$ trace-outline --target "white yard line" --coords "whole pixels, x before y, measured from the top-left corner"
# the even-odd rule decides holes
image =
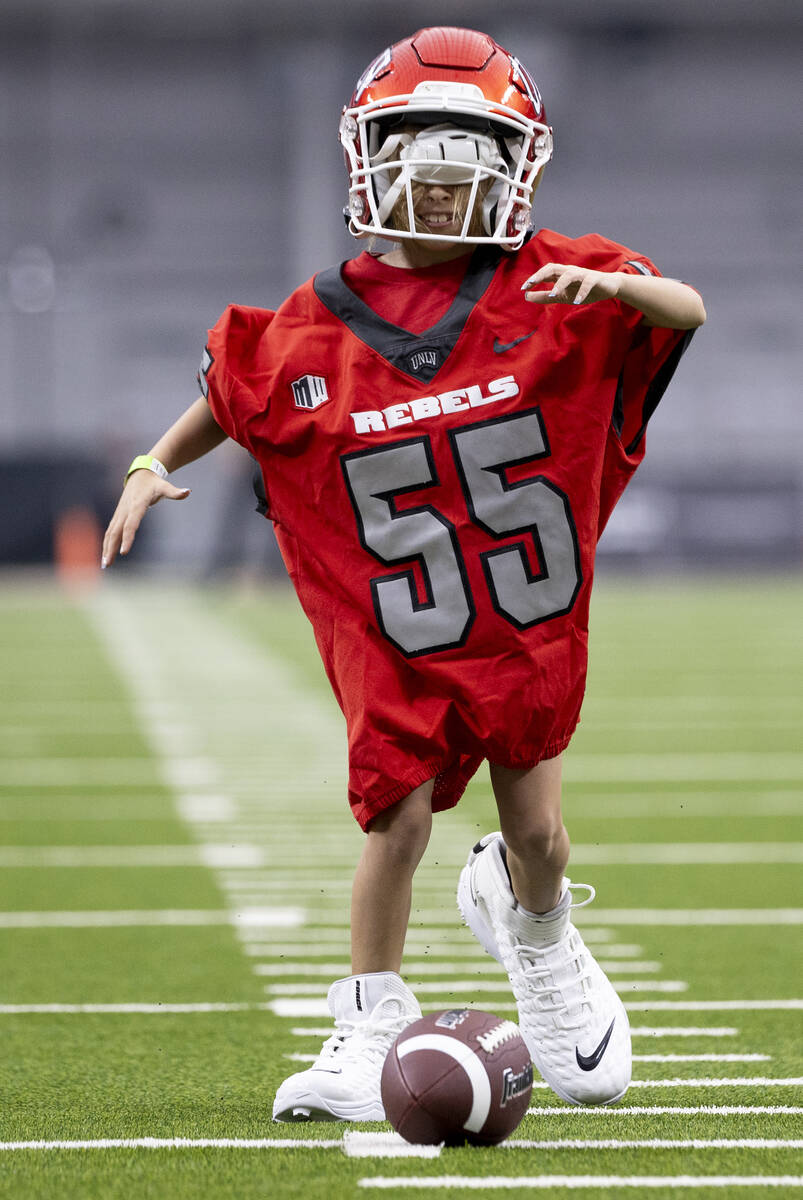
[[[467,929],[460,924],[436,928],[422,928],[416,925],[408,929],[405,945],[408,952],[419,954],[426,950],[448,950],[450,954],[461,954],[467,951],[486,957],[487,953],[474,939]],[[328,941],[332,943],[340,936],[331,928],[321,929],[317,916],[314,923],[293,933],[292,954],[299,953],[299,947],[312,943],[311,950]],[[614,931],[590,926],[583,929],[583,937],[587,944],[600,943],[599,952],[604,955],[616,953],[606,943],[615,941]],[[281,938],[281,934],[263,933],[257,930],[242,930],[240,936],[243,941],[255,945],[263,945],[272,952],[282,952],[282,947],[275,944],[273,938]],[[637,954],[642,952],[641,947],[635,947]],[[338,941],[337,946],[342,949],[343,943]]]
[[[654,1063],[665,1064],[669,1063],[714,1062],[762,1062],[771,1061],[771,1056],[763,1054],[698,1054],[684,1055],[680,1054],[658,1055],[646,1055],[632,1054],[633,1063]],[[290,1052],[283,1055],[286,1060],[309,1063],[316,1061],[318,1055],[314,1053],[310,1054],[304,1053]],[[331,1029],[327,1032],[331,1034]]]
[[[444,993],[446,1006],[448,1006],[450,995],[454,993],[473,993],[482,992],[491,993],[510,993],[509,979],[505,978],[497,982],[473,979],[449,981],[445,983],[427,981],[413,984],[414,991],[422,995]],[[686,990],[689,985],[685,981],[671,980],[662,981],[625,979],[616,981],[616,990],[625,992],[630,991],[680,992]],[[265,990],[267,994],[279,996],[301,996],[319,991],[320,985],[313,983],[267,984]]]
[[[654,1138],[650,1139],[515,1139],[511,1138],[501,1144],[501,1148],[509,1149],[570,1150],[665,1149],[803,1149],[803,1139],[749,1138],[697,1138],[675,1139]]]
[[[372,1158],[383,1157],[412,1157],[433,1159],[439,1157],[442,1149],[441,1145],[415,1145],[407,1142],[397,1133],[348,1131],[343,1134],[343,1149],[346,1157]]]
[[[715,865],[797,863],[803,862],[803,843],[793,843],[756,841],[751,843],[670,843],[589,845],[572,844],[571,863],[586,865]]]
[[[245,1150],[340,1149],[349,1157],[377,1158],[396,1157],[437,1158],[441,1152],[441,1145],[416,1145],[405,1142],[397,1133],[380,1132],[346,1131],[342,1137],[329,1139],[285,1138],[162,1138],[156,1137],[36,1140],[0,1142],[0,1152],[132,1149],[238,1149]],[[499,1150],[534,1149],[538,1150],[685,1149],[797,1149],[803,1147],[803,1139],[735,1138],[695,1139],[609,1139],[510,1139],[500,1145]]]
[[[268,1002],[269,1011],[278,1017],[294,1019],[299,1018],[325,1018],[330,1015],[326,998],[307,999],[303,998],[273,1000]],[[495,1005],[496,1010],[501,1006]]]
[[[171,1138],[142,1137],[138,1138],[0,1142],[0,1152],[22,1151],[97,1150],[120,1149],[193,1149],[216,1148],[257,1149],[342,1149],[342,1139],[275,1139],[261,1138],[247,1139],[225,1138]]]
[[[530,1115],[547,1116],[580,1116],[624,1117],[652,1115],[667,1115],[686,1116],[693,1115],[712,1116],[803,1115],[803,1106],[732,1105],[673,1106],[665,1105],[615,1106],[578,1106],[564,1105],[556,1106],[533,1107],[528,1110]]]
[[[647,1038],[700,1037],[706,1037],[721,1038],[737,1036],[740,1030],[735,1027],[688,1027],[678,1026],[656,1027],[643,1027],[631,1026],[631,1037]]]
[[[252,931],[241,937],[243,953],[250,957],[281,965],[291,962],[301,955],[308,955],[305,965],[314,959],[325,955],[333,959],[339,954],[344,955],[348,953],[348,938],[301,937],[310,930],[298,930],[298,940],[281,942],[251,941]],[[433,939],[425,943],[418,939],[407,945],[409,955],[426,955],[426,963],[448,962],[464,971],[487,970],[499,970],[482,946],[475,942],[467,945],[455,943],[451,945]],[[643,971],[644,967],[633,966],[636,957],[625,956],[621,959],[617,958],[618,946],[601,945],[596,948],[600,963],[608,963],[603,969]],[[460,937],[460,927],[456,926],[454,932],[455,939]],[[408,959],[404,958],[404,971],[408,971]],[[642,947],[632,947],[640,952]]]
[[[720,780],[739,782],[754,780],[760,783],[777,780],[792,782],[803,780],[803,753],[781,752],[770,749],[764,751],[742,752],[696,752],[618,753],[567,752],[563,766],[566,783],[581,782],[651,781],[658,780],[662,782]]]
[[[226,885],[248,879],[247,867],[265,864],[291,852],[275,834],[269,847],[252,843],[250,863],[241,858],[227,863],[212,847],[220,845],[220,832],[210,833],[209,812],[219,821],[226,814],[229,832],[236,831],[241,795],[258,781],[262,797],[261,814],[268,822],[272,813],[296,811],[304,822],[336,809],[343,832],[337,840],[345,857],[358,832],[349,815],[342,774],[344,735],[334,704],[327,704],[293,667],[225,625],[189,590],[176,595],[168,591],[158,597],[112,586],[88,600],[88,610],[110,654],[133,694],[136,715],[156,758],[156,771],[179,797],[191,794],[192,803],[179,802],[179,811],[193,830],[202,860],[218,871],[217,879],[232,908],[252,902],[281,904],[282,898],[252,889],[248,895]],[[303,903],[308,898],[289,886],[285,891]],[[241,876],[232,876],[233,865],[244,870]],[[305,711],[305,722],[297,721],[298,711]],[[189,710],[184,695],[193,696]],[[218,798],[225,798],[224,815]],[[316,737],[307,735],[311,725]]]
[[[631,1011],[684,1011],[697,1012],[720,1011],[797,1011],[803,1009],[803,999],[758,999],[742,1000],[724,1000],[696,1001],[692,1000],[674,1001],[628,1001],[626,1007]]]
[[[80,757],[68,758],[46,757],[3,757],[3,782],[6,787],[17,785],[34,786],[39,788],[88,785],[136,785],[144,788],[156,782],[156,774],[152,760],[148,757],[134,758],[122,757]]]
[[[680,926],[797,925],[803,923],[803,908],[777,908],[677,909],[673,908],[661,909],[631,908],[621,909],[595,909],[592,917],[597,923],[615,925]]]
[[[787,1188],[803,1186],[803,1176],[738,1175],[722,1176],[667,1175],[647,1176],[599,1175],[595,1176],[569,1175],[521,1176],[480,1176],[450,1175],[435,1177],[431,1176],[367,1177],[357,1181],[360,1187],[395,1191],[404,1188],[485,1190],[496,1189],[523,1190],[527,1189],[550,1190],[563,1187],[570,1190],[623,1188],[662,1189],[761,1187]]]
[[[674,1088],[767,1087],[803,1087],[803,1077],[774,1078],[770,1077],[710,1077],[708,1078],[673,1078],[649,1080],[632,1080],[628,1088],[632,1089]],[[536,1080],[533,1084],[533,1089],[549,1089],[549,1084]]]
[[[38,796],[28,799],[21,799],[4,795],[0,815],[0,822],[18,822],[35,821],[44,828],[48,822],[98,822],[108,825],[113,822],[136,823],[164,820],[164,800],[153,793],[133,793],[122,797],[109,792],[93,801],[84,797],[64,796],[57,799],[49,798],[45,800]]]
[[[331,1024],[327,1026],[293,1027],[289,1031],[291,1036],[318,1039],[331,1036],[333,1029]]]
[[[8,912],[0,912],[0,928],[10,929],[59,927],[78,928],[129,926],[195,925],[225,925],[244,926],[261,930],[274,926],[285,930],[302,925],[305,919],[305,909],[298,907],[245,907],[237,911],[215,910],[99,910]]]
[[[704,1053],[694,1054],[632,1054],[632,1061],[644,1063],[703,1062],[762,1062],[771,1061],[772,1055],[757,1053],[732,1053],[728,1054]]]
[[[752,926],[803,925],[803,908],[662,909],[626,908],[622,909],[597,909],[588,917],[598,924],[610,925],[679,926]],[[440,908],[418,908],[414,906],[411,918],[412,930],[420,935],[421,928],[427,934],[432,925],[446,930],[454,930],[451,905]],[[348,929],[349,921],[344,913],[316,912],[313,924],[319,927]],[[578,925],[585,936],[582,914],[578,914]]]
[[[627,1000],[624,1007],[630,1011],[713,1011],[797,1011],[803,1008],[803,1000],[668,1001],[656,1000]],[[276,1016],[292,1018],[315,1018],[328,1016],[327,1000],[322,996],[313,998],[295,996],[271,999],[268,1003],[270,1011]],[[424,1002],[421,1006],[424,1012],[454,1007],[454,999],[444,997],[436,1001]],[[516,1012],[515,1002],[494,1000],[492,1006],[496,1013]]]
[[[465,977],[468,970],[474,979],[479,975],[502,974],[505,987],[509,987],[502,968],[486,956],[479,963],[473,963],[440,961],[429,959],[425,961],[404,960],[402,972],[406,977],[415,978],[426,975],[446,976],[459,975]],[[345,958],[339,962],[311,963],[307,961],[264,963],[254,965],[253,970],[256,975],[274,977],[297,975],[318,976],[337,978],[351,971]],[[648,974],[661,971],[662,964],[655,962],[642,962],[627,960],[623,962],[610,962],[599,959],[599,966],[613,977],[619,972],[643,973]],[[300,948],[296,947],[294,953],[298,954]]]
[[[12,846],[0,847],[0,868],[76,868],[99,867],[107,868],[180,867],[206,867],[219,868],[235,866],[245,868],[262,865],[265,860],[264,849],[253,845],[221,844],[207,843],[203,845],[178,845],[46,846]]]
[[[741,693],[734,687],[725,695],[702,694],[698,692],[682,694],[667,693],[662,695],[654,694],[647,696],[606,695],[594,692],[586,701],[586,706],[593,710],[611,708],[617,713],[626,712],[638,715],[648,712],[675,712],[687,716],[689,712],[702,713],[728,711],[744,711],[748,716],[755,711],[755,694]],[[762,696],[761,709],[770,712],[774,711],[781,717],[787,715],[790,710],[801,706],[801,698],[797,695],[786,695]]]
[[[176,797],[177,807],[180,815],[189,824],[200,824],[224,822],[230,823],[236,818],[237,808],[229,796],[203,793],[197,794],[190,793]]]
[[[24,1004],[0,1004],[0,1015],[63,1014],[78,1015],[93,1014],[143,1014],[166,1015],[175,1014],[240,1012],[257,1010],[268,1011],[268,1006],[264,1004],[244,1002],[202,1002],[190,1003],[123,1002],[119,1003],[90,1003],[80,1004],[58,1003]]]
[[[348,936],[335,939],[321,938],[308,939],[299,937],[298,942],[251,942],[247,937],[241,937],[243,953],[252,958],[281,962],[285,959],[291,961],[300,955],[309,955],[308,963],[318,956],[327,955],[333,958],[339,954],[348,956]],[[492,969],[488,954],[480,945],[446,947],[437,942],[433,947],[433,958],[440,954],[462,959],[462,969],[470,971],[487,965]],[[420,943],[408,947],[409,952],[417,954],[429,953],[429,948]]]
[[[0,928],[10,929],[49,928],[84,928],[126,926],[192,925],[218,925],[230,923],[230,916],[227,912],[214,910],[147,910],[70,911],[0,912]]]
[[[751,787],[745,792],[732,787],[725,789],[693,790],[662,790],[651,789],[643,794],[611,793],[601,792],[595,796],[586,791],[573,796],[571,788],[567,790],[566,810],[573,817],[592,817],[596,819],[631,817],[678,817],[731,816],[765,818],[800,814],[800,790],[782,788],[763,790]]]
[[[326,877],[320,874],[316,877],[302,877],[291,875],[279,878],[248,872],[236,879],[221,877],[220,881],[232,898],[237,897],[244,893],[262,893],[275,899],[276,895],[296,893],[306,896],[312,891],[318,892],[325,891],[329,893],[337,891],[344,891],[350,888],[350,879],[347,874],[337,877]]]
[[[673,716],[641,716],[630,712],[625,716],[621,713],[612,716],[604,717],[588,711],[583,719],[596,735],[613,731],[619,734],[625,722],[629,731],[647,732],[651,734],[680,731],[686,735],[690,724],[688,712]],[[693,720],[694,731],[725,731],[729,733],[743,730],[753,732],[757,730],[792,732],[799,730],[799,722],[787,714],[780,716],[745,712],[740,714],[726,712],[716,716],[695,716]]]

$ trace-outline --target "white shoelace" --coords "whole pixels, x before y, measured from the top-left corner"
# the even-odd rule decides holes
[[[380,1001],[367,1021],[361,1022],[335,1021],[335,1031],[325,1042],[313,1066],[331,1070],[336,1063],[339,1068],[347,1060],[357,1059],[364,1063],[367,1057],[372,1059],[379,1058],[383,1060],[392,1042],[415,1017],[408,1014],[401,1014],[391,1017],[373,1016],[388,1001]]]
[[[562,941],[545,947],[536,947],[517,941],[512,945],[527,992],[521,998],[524,1004],[535,1016],[548,1015],[561,1018],[554,1023],[562,1030],[568,1031],[583,1028],[586,1023],[589,1006],[587,998],[587,985],[591,979],[594,963],[577,930],[571,929]],[[558,984],[554,972],[558,966],[564,971],[574,969],[571,977]]]

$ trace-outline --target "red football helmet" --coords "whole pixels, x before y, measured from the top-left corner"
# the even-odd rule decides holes
[[[538,88],[524,67],[488,35],[459,27],[428,27],[386,49],[363,73],[341,117],[340,135],[350,175],[349,204],[344,214],[352,234],[444,241],[438,234],[415,231],[412,184],[471,185],[460,236],[445,239],[469,243],[494,243],[514,250],[521,245],[529,226],[535,178],[552,155],[552,136]],[[392,228],[387,219],[401,196],[406,197],[407,230]],[[468,233],[478,194],[481,202],[482,235]]]

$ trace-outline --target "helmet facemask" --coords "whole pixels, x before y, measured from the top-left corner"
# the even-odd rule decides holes
[[[508,189],[508,173],[496,140],[491,136],[449,125],[434,125],[421,130],[387,135],[370,168],[379,224],[403,233],[413,230],[418,237],[438,237],[427,232],[415,218],[416,203],[424,188],[435,186],[446,188],[452,193],[455,215],[461,219],[461,238],[468,236],[473,228],[477,233],[490,231],[488,216],[493,201],[488,203],[491,193]],[[481,224],[472,219],[481,206],[482,212]]]
[[[477,87],[439,81],[420,84],[410,96],[395,97],[344,111],[340,133],[350,171],[348,227],[355,236],[376,235],[396,240],[412,238],[435,242],[492,243],[515,249],[520,246],[529,227],[532,196],[539,171],[551,155],[551,130],[513,110],[494,103],[493,110]],[[417,188],[436,185],[457,190],[462,218],[460,233],[444,236],[423,230],[414,215]]]

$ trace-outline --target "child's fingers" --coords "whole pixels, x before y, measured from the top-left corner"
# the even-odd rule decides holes
[[[103,570],[115,560],[119,547],[119,532],[116,526],[116,522],[113,520],[108,527],[105,533],[102,548],[101,566]]]
[[[564,264],[558,264],[550,262],[541,267],[522,284],[522,290],[526,291],[534,287],[538,284],[554,278],[561,274],[566,268]]]
[[[190,488],[179,488],[167,481],[155,477],[137,485],[139,492],[135,500],[133,491],[125,492],[105,534],[102,551],[101,566],[104,568],[112,563],[118,554],[125,555],[129,552],[147,508],[164,498],[175,500],[185,500],[190,494]]]
[[[569,300],[567,289],[578,282],[577,272],[572,269],[565,269],[559,276],[554,284],[549,296],[556,299]]]
[[[120,546],[120,555],[127,555],[135,539],[136,534],[146,510],[147,505],[138,504],[129,511],[125,518],[122,529],[122,536]]]
[[[568,302],[567,288],[581,280],[584,274],[583,270],[565,264],[549,263],[541,268],[524,283],[523,288],[526,300],[539,303],[556,302]],[[542,290],[538,291],[533,290],[539,285],[554,280],[551,291]]]
[[[588,276],[580,282],[574,298],[573,303],[577,305],[582,303],[587,300],[590,294],[593,290],[596,282],[593,276]]]
[[[609,277],[603,273],[574,265],[556,264],[551,263],[543,267],[525,282],[525,300],[541,304],[558,303],[572,303],[576,305],[593,302],[616,294],[615,290],[609,282]],[[533,290],[538,283],[544,283],[550,279],[554,281],[551,290]]]

